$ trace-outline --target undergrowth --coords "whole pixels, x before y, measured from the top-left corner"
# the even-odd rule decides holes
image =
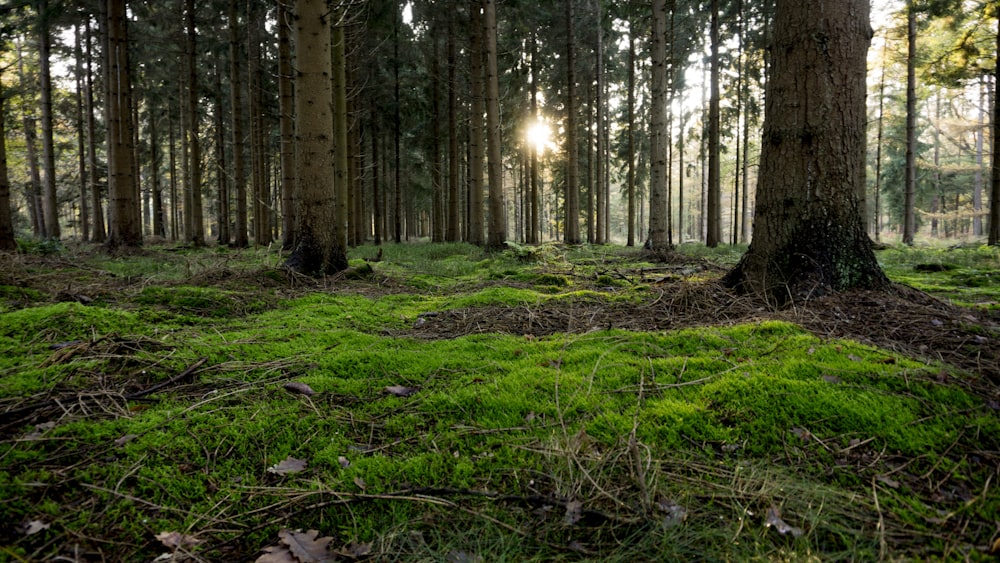
[[[352,251],[352,266],[370,266],[367,276],[312,282],[283,274],[272,251],[174,251],[110,260],[96,255],[72,274],[88,293],[113,296],[95,302],[58,302],[57,296],[29,286],[15,273],[4,282],[0,340],[0,560],[151,560],[168,551],[178,560],[253,561],[286,530],[317,530],[342,557],[391,561],[541,561],[985,559],[995,539],[1000,497],[995,488],[999,429],[996,405],[973,389],[977,374],[857,342],[817,335],[789,322],[762,319],[654,332],[603,330],[535,336],[512,331],[427,340],[416,328],[446,312],[502,306],[538,316],[560,299],[608,303],[664,300],[662,279],[702,279],[731,261],[732,252],[681,248],[690,260],[676,266],[645,263],[637,249],[550,246],[488,254],[467,245],[366,246]],[[891,276],[906,271],[905,249],[881,254]],[[979,250],[975,258],[955,258],[962,268],[988,268]],[[134,280],[113,292],[98,281]],[[183,541],[167,545],[166,532],[176,532]],[[72,269],[57,262],[53,276]]]

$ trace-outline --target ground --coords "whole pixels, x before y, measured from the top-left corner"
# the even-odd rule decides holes
[[[680,253],[651,260],[635,251],[603,247],[512,247],[500,257],[459,245],[406,245],[354,250],[350,271],[319,280],[284,270],[280,253],[155,247],[111,260],[86,247],[0,257],[0,345],[9,359],[0,365],[1,474],[12,483],[0,495],[0,560],[141,557],[167,550],[176,558],[254,560],[266,546],[286,550],[294,527],[320,530],[305,542],[331,536],[340,558],[490,560],[498,558],[646,560],[670,546],[675,556],[719,558],[979,558],[996,549],[997,411],[1000,407],[1000,257],[990,250],[939,252],[890,249],[879,255],[898,283],[891,291],[835,293],[780,308],[726,290],[718,281],[737,254]],[[255,426],[257,418],[271,417],[312,436],[295,446],[295,431]],[[282,459],[309,463],[308,479],[281,472]],[[319,427],[344,436],[334,449],[311,438]],[[491,533],[489,543],[440,530],[452,526]],[[326,522],[346,506],[354,525]],[[241,426],[239,433],[210,429],[221,420]],[[897,400],[900,418],[913,417],[896,429],[891,423]],[[264,390],[282,386],[289,391],[276,400]],[[374,505],[388,514],[358,515]],[[246,466],[226,458],[251,458]]]

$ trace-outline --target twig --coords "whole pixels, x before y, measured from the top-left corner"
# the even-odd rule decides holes
[[[877,527],[879,535],[879,560],[886,560],[887,544],[885,538],[885,524],[883,515],[879,503],[877,491],[876,481],[874,477],[871,482],[875,507],[878,514],[878,523]]]
[[[177,375],[166,381],[154,385],[144,390],[126,395],[126,399],[132,400],[144,397],[166,387],[168,387],[193,375],[201,366],[207,362],[207,357],[202,357],[190,366]]]

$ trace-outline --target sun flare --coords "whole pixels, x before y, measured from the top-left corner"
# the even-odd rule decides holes
[[[542,153],[552,144],[551,137],[552,131],[548,124],[543,121],[539,120],[528,126],[526,132],[526,139],[529,144],[534,147],[538,153]]]

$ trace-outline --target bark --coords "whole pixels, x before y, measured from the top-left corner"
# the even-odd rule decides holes
[[[848,0],[837,3],[804,4],[794,0],[777,0],[772,69],[767,85],[763,139],[753,242],[737,266],[723,278],[724,283],[739,290],[755,292],[779,303],[807,299],[829,291],[858,287],[881,288],[889,284],[878,265],[860,215],[858,185],[865,185],[866,95],[866,55],[871,36],[868,0]]]
[[[332,57],[334,137],[334,185],[336,210],[335,223],[335,233],[339,246],[346,249],[347,243],[350,181],[349,168],[350,151],[348,141],[347,91],[346,72],[346,40],[343,25],[338,25],[332,29]]]
[[[93,220],[91,241],[97,243],[103,243],[106,239],[105,215],[97,164],[97,139],[93,77],[93,40],[89,17],[85,24],[86,49],[85,111],[86,117],[87,143],[87,158],[89,171],[88,186],[92,203],[91,207]]]
[[[128,38],[125,0],[107,0],[107,33],[108,37],[106,51],[107,63],[106,72],[108,149],[109,191],[109,231],[105,246],[113,251],[123,247],[137,247],[142,245],[142,227],[139,203],[136,197],[136,182],[133,163],[134,150],[133,144],[133,128],[130,95],[130,75],[128,65]]]
[[[265,127],[263,93],[263,64],[261,52],[261,27],[263,18],[256,3],[250,2],[248,6],[250,10],[248,14],[249,25],[248,42],[249,74],[251,178],[254,225],[254,240],[256,245],[265,246],[271,243],[271,213],[268,204],[270,200],[270,192],[267,179],[266,152],[264,131]]]
[[[197,34],[195,18],[195,9],[196,5],[194,0],[186,0],[185,16],[187,39],[186,45],[187,63],[188,112],[187,131],[190,173],[189,194],[188,199],[191,205],[187,211],[191,230],[186,233],[187,241],[196,246],[203,246],[205,243],[202,194],[202,176],[199,107],[200,98],[198,81]]]
[[[61,235],[56,188],[55,155],[53,132],[52,86],[50,62],[51,40],[49,32],[49,8],[47,0],[40,0],[38,6],[38,38],[40,101],[42,136],[42,212],[43,217],[42,234],[45,238],[59,239]]]
[[[459,240],[460,206],[459,149],[457,63],[455,28],[453,23],[449,22],[448,26],[447,49],[448,78],[447,123],[449,137],[448,142],[448,182],[447,219],[444,223],[444,240],[455,241]],[[476,66],[473,61],[470,84],[477,84]],[[473,43],[470,53],[471,58],[477,52],[476,45]],[[473,104],[477,103],[473,97]]]
[[[75,126],[77,133],[77,164],[80,193],[80,208],[79,221],[81,229],[81,240],[86,241],[90,239],[90,221],[87,172],[86,141],[86,132],[84,118],[84,61],[82,45],[82,38],[79,23],[75,23],[73,28],[74,32],[74,51],[75,67],[74,71],[75,85],[74,116]]]
[[[370,110],[371,132],[372,174],[373,231],[374,231],[374,243],[381,246],[384,230],[383,206],[382,199],[384,192],[380,187],[381,180],[380,169],[382,163],[379,157],[378,110],[376,102],[372,101]]]
[[[298,236],[295,247],[285,264],[296,272],[312,275],[334,274],[347,268],[346,249],[343,245],[335,224],[337,213],[335,197],[330,187],[333,183],[334,158],[333,149],[333,99],[331,77],[331,30],[330,13],[324,0],[295,0],[295,34],[294,38],[297,73],[295,83],[296,90],[295,107],[297,144],[299,157],[297,165],[302,207],[299,213]]]
[[[719,0],[711,0],[710,48],[710,93],[708,119],[708,177],[706,209],[707,220],[706,245],[711,248],[716,247],[722,241],[721,230],[721,186],[720,141],[719,42]]]
[[[665,0],[654,0],[652,6],[653,17],[652,54],[652,68],[650,124],[650,186],[649,237],[647,244],[650,250],[658,252],[670,249],[666,198],[668,187],[666,183],[667,152],[666,141],[668,133],[665,111],[667,98],[666,69],[666,36],[667,32]]]
[[[606,222],[607,224],[606,210],[608,193],[607,186],[604,180],[606,163],[605,138],[605,106],[606,105],[604,71],[603,22],[603,9],[601,0],[595,0],[597,11],[596,80],[596,153],[595,172],[596,180],[592,190],[596,190],[596,224],[595,243],[604,245],[607,241]]]
[[[501,142],[501,131],[499,99],[496,4],[495,0],[484,0],[484,18],[486,61],[486,77],[487,161],[489,187],[488,224],[487,247],[491,249],[500,249],[506,244],[506,220],[504,212],[504,197],[502,177]]]
[[[469,151],[470,155],[468,189],[468,208],[467,217],[469,228],[468,242],[478,245],[483,244],[483,230],[482,217],[484,177],[483,165],[485,157],[483,122],[484,85],[483,75],[484,31],[481,1],[471,2],[470,17],[470,71],[471,109],[469,131]],[[457,212],[459,205],[456,197],[455,207]]]
[[[994,84],[992,128],[993,132],[992,143],[992,160],[989,217],[989,223],[988,244],[995,246],[1000,245],[1000,104],[998,100],[1000,96],[1000,64],[995,64]],[[998,23],[995,54],[996,60],[1000,61],[1000,23]]]
[[[433,242],[445,241],[446,209],[445,187],[443,183],[444,162],[442,156],[442,113],[441,102],[442,74],[440,60],[440,43],[436,37],[439,27],[434,26],[432,33],[431,67],[431,100],[432,112],[430,156],[433,195],[432,208],[432,226],[431,233]],[[446,32],[446,61],[448,73],[448,87],[451,94],[455,78],[453,71],[455,58],[453,32],[453,25],[448,21]],[[448,134],[451,135],[455,131],[454,112],[457,108],[451,104],[452,96],[448,95],[447,114]],[[448,152],[449,158],[451,154],[450,143]],[[451,177],[447,188],[451,186]]]
[[[636,117],[635,113],[636,95],[635,73],[636,69],[636,52],[634,36],[634,27],[630,22],[629,27],[628,59],[627,126],[627,171],[626,182],[627,204],[627,247],[635,247],[636,237],[636,219],[635,160],[636,156],[635,145],[635,137]]]
[[[531,149],[530,166],[530,219],[527,226],[528,230],[526,241],[531,244],[538,244],[540,240],[540,200],[538,150],[537,145],[533,145]],[[538,117],[538,66],[537,62],[538,56],[536,32],[530,31],[530,72],[531,76],[530,93],[530,111],[533,118],[537,123]]]
[[[5,97],[2,88],[2,76],[0,76],[0,251],[12,251],[16,249],[16,243],[12,215],[10,192],[10,186],[6,153],[6,137],[4,125],[5,119],[5,111],[4,107]]]
[[[37,143],[37,127],[36,120],[29,108],[22,109],[23,114],[22,125],[24,134],[26,157],[29,170],[29,180],[26,186],[26,198],[34,237],[39,238],[44,236],[44,223],[41,200],[42,188],[41,173],[39,167]],[[34,79],[29,77],[24,65],[25,58],[21,51],[21,45],[18,43],[18,72],[20,84],[28,85],[26,95],[33,102],[34,96],[30,86]]]
[[[165,238],[164,210],[160,172],[161,158],[162,160],[158,125],[159,117],[159,108],[154,106],[150,108],[148,116],[149,122],[150,162],[150,180],[152,195],[152,235]]]
[[[566,139],[567,167],[566,178],[564,239],[567,244],[579,244],[581,240],[579,222],[580,209],[579,176],[579,171],[577,150],[576,113],[576,82],[573,13],[573,0],[564,0],[567,31],[566,45],[567,91],[565,106],[566,110]]]
[[[240,66],[241,56],[238,17],[238,0],[230,0],[228,9],[230,52],[230,93],[232,110],[231,119],[233,153],[232,177],[236,196],[234,246],[244,248],[249,246],[247,192],[243,114],[243,92]]]
[[[910,245],[914,244],[915,224],[915,216],[914,212],[915,202],[916,178],[915,149],[917,140],[915,131],[916,117],[916,81],[915,77],[916,59],[916,9],[914,5],[914,0],[907,0],[907,34],[908,40],[906,102],[906,146],[905,155],[903,229],[902,240],[904,244]]]
[[[281,179],[280,191],[282,200],[282,246],[286,251],[294,248],[296,235],[295,231],[296,219],[296,183],[295,168],[296,164],[294,130],[294,98],[292,53],[289,29],[292,23],[291,15],[286,0],[278,1],[278,61],[279,115]]]
[[[215,80],[214,95],[216,108],[214,129],[215,129],[216,178],[217,194],[217,243],[224,245],[228,245],[231,239],[230,226],[230,202],[228,165],[225,147],[225,108],[223,99],[224,95],[222,87],[223,61],[217,59],[215,65]],[[154,223],[156,213],[154,209]],[[158,184],[155,187],[158,192]]]

